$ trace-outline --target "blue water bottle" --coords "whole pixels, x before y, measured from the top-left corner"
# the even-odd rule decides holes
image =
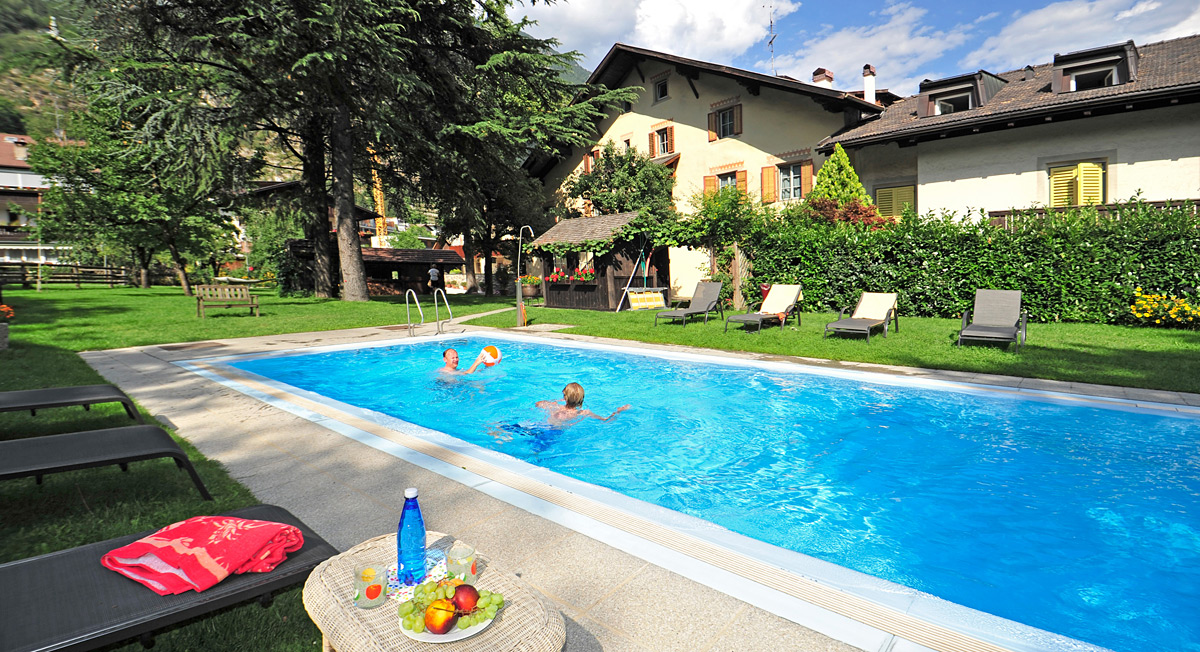
[[[397,530],[398,564],[398,576],[402,584],[409,586],[415,585],[424,579],[426,571],[425,561],[426,557],[426,531],[417,498],[418,492],[416,488],[408,488],[405,492],[405,501]]]

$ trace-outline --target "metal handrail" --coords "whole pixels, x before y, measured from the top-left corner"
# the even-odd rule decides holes
[[[446,321],[448,323],[453,320],[453,314],[450,306],[448,302],[448,297],[441,287],[435,289],[433,295],[433,303],[435,310],[435,324],[439,334],[443,333],[442,328],[442,322],[440,319],[440,313],[438,309],[438,305],[437,298],[439,294],[441,295],[444,305],[446,305],[449,317]]]
[[[414,336],[414,327],[411,321],[411,306],[409,300],[409,295],[412,295],[412,303],[415,303],[418,309],[421,320],[420,325],[424,325],[425,321],[422,309],[416,294],[414,290],[408,289],[405,296],[406,302],[406,314],[408,330],[410,337]],[[436,296],[435,298],[435,308],[436,306]]]

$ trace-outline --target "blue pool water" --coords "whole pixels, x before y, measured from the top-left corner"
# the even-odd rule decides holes
[[[244,360],[232,366],[290,385],[439,431],[559,473],[719,524],[741,534],[908,586],[966,606],[1120,651],[1200,650],[1200,419],[1154,411],[1109,409],[1090,403],[1031,399],[987,391],[933,389],[882,377],[880,382],[786,369],[675,360],[629,353],[475,337],[468,339]],[[625,403],[635,406],[606,424],[591,419],[565,429],[546,428],[536,400],[560,398],[563,385],[578,380],[588,391],[584,406],[604,415]],[[459,348],[464,369],[485,344],[494,344],[504,352],[503,362],[476,375],[448,381],[436,373],[444,346]]]

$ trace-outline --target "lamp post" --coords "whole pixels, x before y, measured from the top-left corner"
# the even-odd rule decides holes
[[[535,234],[529,225],[524,225],[519,229],[518,246],[516,254],[516,279],[517,315],[517,326],[522,327],[526,325],[523,318],[524,314],[523,303],[523,286],[520,273],[520,266],[523,248],[523,233],[527,228],[533,238]]]

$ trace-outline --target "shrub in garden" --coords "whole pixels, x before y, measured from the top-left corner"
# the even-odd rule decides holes
[[[1193,328],[1200,327],[1200,302],[1194,305],[1184,298],[1159,294],[1144,294],[1141,288],[1136,288],[1134,294],[1134,303],[1130,308],[1133,316],[1148,325],[1177,326]]]

